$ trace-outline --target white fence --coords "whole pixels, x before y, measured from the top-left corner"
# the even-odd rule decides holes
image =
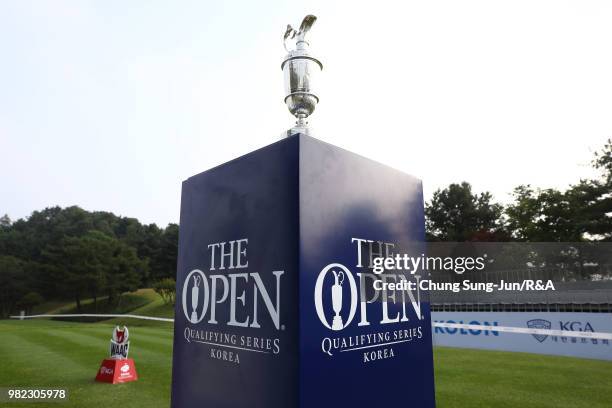
[[[157,321],[174,322],[174,319],[170,318],[163,318],[157,317],[136,315],[126,314],[54,314],[32,315],[27,315],[22,314],[17,316],[10,316],[10,318],[24,320],[22,319],[41,318],[54,318],[58,317],[65,318],[92,317],[109,318],[131,318],[136,319]]]
[[[525,352],[568,356],[607,360],[612,360],[612,314],[604,313],[554,313],[547,312],[535,313],[491,312],[432,312],[433,345],[469,348]],[[128,318],[169,322],[173,322],[172,318],[165,318],[125,314],[59,314],[51,315],[10,316],[11,318],[24,319],[61,317],[66,318],[79,317]]]

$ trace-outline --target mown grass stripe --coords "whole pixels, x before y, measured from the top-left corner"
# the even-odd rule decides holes
[[[138,361],[145,362],[149,365],[155,365],[166,366],[171,364],[171,343],[167,344],[162,344],[155,342],[151,342],[142,338],[137,341],[130,340],[130,349],[129,356]],[[66,332],[62,333],[54,332],[49,335],[60,338],[67,343],[80,345],[85,343],[95,345],[95,352],[100,359],[109,357],[109,353],[108,355],[110,335],[108,340],[103,340],[96,334]]]
[[[84,352],[85,356],[92,358],[104,342],[97,343],[81,343],[67,336],[70,331],[46,330],[32,330],[28,333],[17,333],[17,336],[23,341],[28,341],[42,347],[45,347],[64,355],[65,359],[69,360],[81,365],[87,365],[82,360],[79,352]]]
[[[3,371],[12,374],[8,376],[0,376],[3,386],[20,385],[28,385],[43,386],[68,384],[89,372],[87,363],[67,356],[67,350],[59,350],[53,347],[49,347],[32,339],[10,334],[3,335],[2,347]]]

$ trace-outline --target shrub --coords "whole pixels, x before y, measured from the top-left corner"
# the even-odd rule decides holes
[[[174,279],[170,278],[166,278],[154,283],[153,287],[154,291],[160,295],[166,304],[170,304],[174,305],[175,301],[175,286],[176,284]]]

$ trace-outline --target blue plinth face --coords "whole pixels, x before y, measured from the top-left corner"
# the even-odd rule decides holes
[[[253,407],[282,408],[299,407],[336,408],[341,407],[434,406],[432,345],[428,295],[419,291],[385,293],[372,290],[374,280],[399,281],[420,279],[408,273],[374,274],[370,264],[375,257],[407,253],[415,257],[422,253],[424,233],[422,186],[418,180],[377,163],[300,134],[193,177],[183,184],[181,215],[173,361],[172,407]]]
[[[293,140],[278,143],[193,177],[184,182],[182,194],[173,358],[172,408],[226,407],[297,407],[298,372],[297,311],[298,245],[298,142]]]
[[[373,274],[371,258],[405,254],[418,257],[424,252],[424,225],[422,187],[420,181],[383,165],[309,138],[304,138],[300,145],[300,397],[303,407],[397,407],[401,406],[434,407],[433,368],[429,299],[426,293],[398,291],[385,292],[373,290],[374,280],[397,282],[401,279],[413,281],[419,279],[407,272],[402,273],[389,271],[382,275]]]

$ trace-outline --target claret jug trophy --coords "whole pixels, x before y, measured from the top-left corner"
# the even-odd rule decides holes
[[[310,43],[305,38],[317,18],[313,15],[306,15],[297,31],[291,25],[287,26],[284,36],[284,46],[287,54],[281,65],[284,74],[285,90],[286,95],[284,100],[290,112],[297,119],[294,127],[286,132],[287,137],[300,132],[309,135],[308,118],[314,111],[319,99],[315,92],[314,87],[317,83],[317,78],[323,67],[320,61],[312,56],[309,52]],[[294,48],[290,48],[292,40]]]

